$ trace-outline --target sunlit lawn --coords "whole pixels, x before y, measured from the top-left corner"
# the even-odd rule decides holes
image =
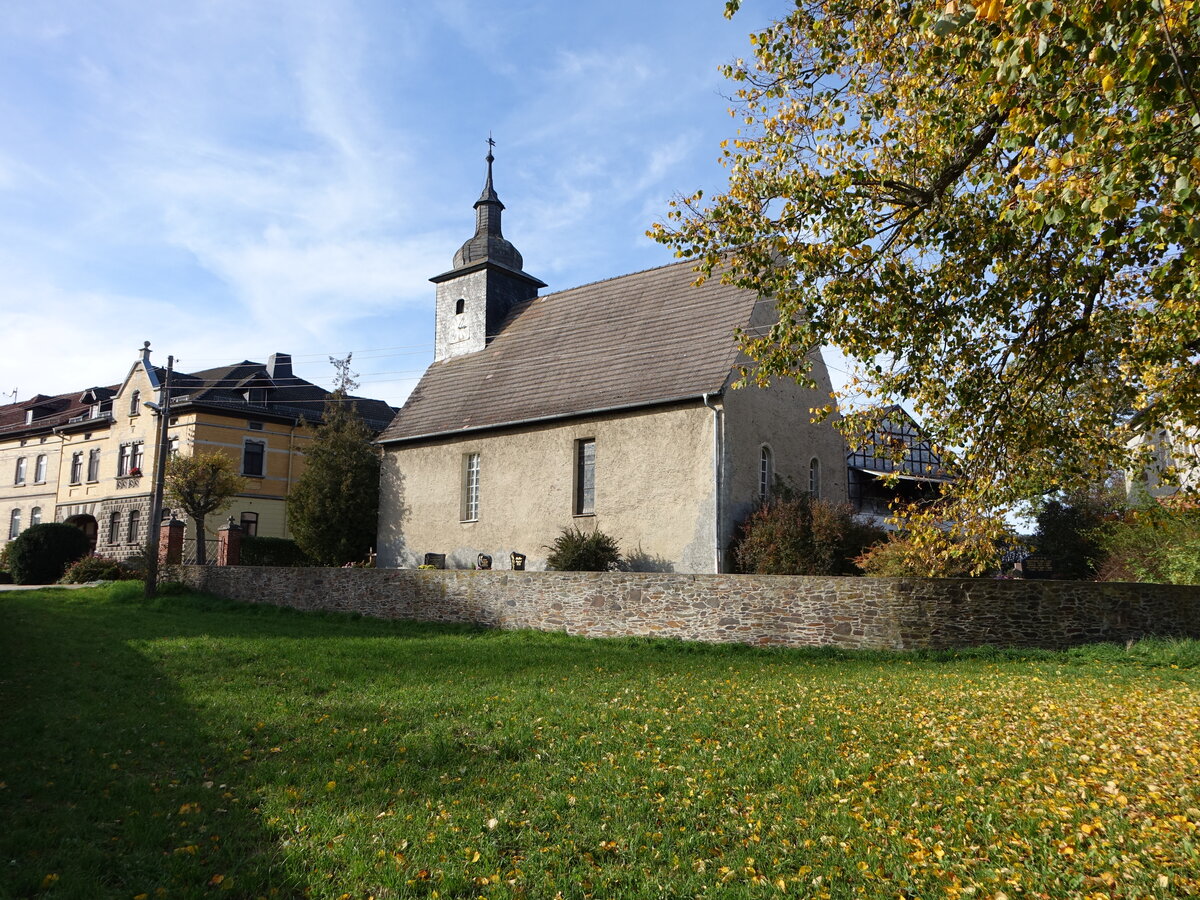
[[[1176,897],[1200,895],[1200,645],[1194,642],[1087,648],[1067,654],[986,651],[928,656],[772,651],[651,641],[596,641],[545,634],[477,631],[292,613],[185,596],[144,605],[137,584],[111,588],[0,594],[0,896],[101,897],[750,897]]]

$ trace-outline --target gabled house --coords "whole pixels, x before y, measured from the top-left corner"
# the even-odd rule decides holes
[[[877,428],[861,445],[846,454],[849,502],[859,518],[875,526],[892,529],[897,526],[888,518],[897,506],[934,501],[939,496],[942,485],[954,480],[944,466],[940,456],[932,447],[910,415],[898,404],[889,409]]]
[[[88,534],[97,553],[119,559],[136,554],[148,539],[151,494],[157,457],[159,419],[147,402],[161,400],[165,369],[151,365],[148,342],[121,383],[0,406],[0,537],[0,545],[33,523],[56,521],[74,523]],[[248,534],[287,537],[286,498],[304,466],[303,449],[312,434],[305,426],[319,423],[329,392],[293,374],[289,354],[273,354],[266,364],[248,361],[192,373],[172,372],[168,443],[172,454],[221,449],[237,460],[245,487],[226,510],[208,518],[208,540],[215,543],[217,529],[231,515]],[[381,401],[351,398],[372,430],[382,430],[396,410]]]
[[[735,528],[778,479],[837,501],[846,499],[845,445],[831,423],[812,424],[810,410],[827,404],[831,388],[822,360],[814,353],[815,391],[784,380],[764,389],[733,389],[740,360],[734,330],[759,331],[776,320],[772,302],[714,279],[697,288],[691,263],[679,263],[540,296],[544,282],[525,271],[523,257],[501,232],[502,205],[494,189],[490,153],[485,186],[476,206],[476,233],[455,253],[451,270],[436,276],[434,360],[390,426],[379,437],[384,453],[378,548],[380,566],[417,566],[431,553],[451,567],[471,568],[488,556],[495,568],[508,568],[518,553],[530,568],[544,568],[548,545],[566,528],[597,529],[617,539],[633,567],[682,572],[721,572]]]

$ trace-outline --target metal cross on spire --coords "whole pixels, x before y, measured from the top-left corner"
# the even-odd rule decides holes
[[[487,140],[487,144],[489,145],[489,149],[487,159],[489,163],[494,161],[494,157],[492,151],[496,143],[492,137],[491,131],[489,131],[489,136]]]

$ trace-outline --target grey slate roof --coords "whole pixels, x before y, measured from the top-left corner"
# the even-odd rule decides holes
[[[617,407],[631,407],[668,402],[720,391],[739,357],[734,331],[748,326],[757,298],[753,292],[725,285],[714,279],[696,288],[692,262],[682,262],[542,296],[517,306],[484,350],[432,363],[390,426],[378,438],[385,443],[573,415]]]

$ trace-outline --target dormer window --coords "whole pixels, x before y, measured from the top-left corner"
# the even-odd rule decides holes
[[[25,424],[28,425],[32,424],[34,413],[32,409],[25,411]]]
[[[460,315],[464,313],[465,309],[465,298],[460,298],[456,301],[455,308],[455,314]]]
[[[129,416],[136,416],[140,414],[140,392],[135,389],[130,398]]]

